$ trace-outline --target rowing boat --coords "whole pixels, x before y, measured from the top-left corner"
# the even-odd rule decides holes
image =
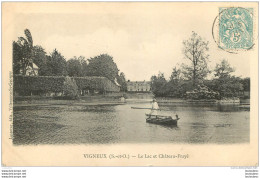
[[[146,122],[155,124],[166,125],[177,125],[177,121],[181,118],[178,117],[178,115],[176,115],[176,119],[174,119],[170,116],[155,115],[147,114],[146,115]]]

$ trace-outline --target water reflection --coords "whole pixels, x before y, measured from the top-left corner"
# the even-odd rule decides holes
[[[191,144],[212,143],[222,144],[229,143],[244,143],[250,141],[250,112],[245,110],[237,105],[201,104],[169,103],[158,103],[164,111],[160,114],[174,116],[177,112],[180,118],[177,126],[166,126],[146,123],[145,114],[150,110],[140,109],[130,109],[134,106],[146,108],[150,106],[149,102],[144,103],[129,103],[125,105],[104,106],[70,106],[66,105],[54,106],[48,106],[14,107],[14,135],[13,144],[98,144],[131,143],[193,143]]]

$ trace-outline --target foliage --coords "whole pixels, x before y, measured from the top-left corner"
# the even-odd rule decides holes
[[[18,37],[18,41],[17,42],[13,42],[13,66],[14,72],[15,74],[19,74],[21,72],[24,76],[26,73],[26,71],[29,66],[32,67],[32,62],[33,41],[32,36],[29,30],[25,28],[24,32],[26,37]]]
[[[198,85],[197,88],[191,91],[187,91],[186,94],[186,98],[189,99],[195,100],[208,99],[219,99],[219,93],[211,90],[206,86],[204,85]]]
[[[125,77],[125,75],[122,71],[118,77],[117,75],[117,80],[118,82],[121,86],[120,90],[125,92],[126,90],[127,92],[127,85]]]
[[[192,33],[191,38],[188,39],[183,41],[183,46],[184,44],[183,51],[184,57],[190,60],[191,64],[190,66],[186,65],[183,65],[183,73],[187,80],[192,80],[194,88],[202,80],[206,77],[209,72],[207,64],[207,61],[209,56],[207,53],[208,49],[209,51],[208,45],[209,41],[204,41],[197,33],[193,32]]]
[[[63,84],[65,80],[65,78],[60,76],[28,76],[14,75],[14,91],[19,92],[23,90],[38,91],[43,91],[50,92],[48,91],[57,92],[61,92],[63,89]]]
[[[242,91],[243,91],[243,85],[241,83],[241,79],[239,77],[231,76],[232,77],[228,76],[229,77],[218,78],[220,79],[215,79],[210,82],[212,83],[211,85],[213,90],[219,92],[221,98],[226,97],[236,97],[240,96]]]
[[[74,77],[78,77],[76,76],[80,77],[83,76],[82,72],[82,68],[81,64],[79,60],[75,59],[75,56],[74,59],[71,59],[67,61],[67,71],[69,76]]]
[[[182,89],[181,85],[183,84],[183,81],[181,77],[181,70],[176,68],[177,67],[174,67],[171,75],[170,78],[169,82],[166,84],[166,88],[168,95],[175,97],[179,97],[182,96]]]
[[[163,73],[159,73],[156,77],[155,75],[151,77],[151,88],[153,93],[157,96],[164,96],[168,93],[167,92],[166,88],[167,82],[165,78]]]
[[[112,82],[111,81],[104,77],[98,77],[94,76],[92,77],[74,77],[75,80],[77,85],[80,90],[87,90],[85,89],[94,90],[98,90],[102,92],[108,91],[109,92],[117,92],[121,89]]]
[[[66,76],[67,74],[66,60],[65,59],[57,49],[53,49],[55,50],[49,55],[51,56],[47,56],[47,62],[48,72],[49,76]]]
[[[86,57],[81,56],[77,58],[75,55],[74,57],[67,61],[67,71],[69,76],[74,77],[81,77],[86,76],[87,66],[87,62],[85,58]]]
[[[220,64],[217,64],[214,71],[215,71],[215,76],[218,77],[214,80],[212,80],[212,89],[213,89],[218,92],[219,92],[221,97],[236,97],[240,95],[243,90],[243,85],[241,84],[241,80],[239,77],[231,76],[230,72],[231,73],[234,72],[234,68],[231,67],[227,60],[222,60]]]
[[[30,76],[14,75],[14,91],[19,93],[23,93],[23,91],[33,91],[54,92],[62,92],[64,88],[63,87],[65,79],[65,77],[61,76]],[[80,89],[90,89],[102,91],[117,92],[119,91],[119,87],[117,86],[112,82],[106,78],[102,77],[74,77],[73,80],[77,85],[79,90]]]
[[[70,99],[76,99],[78,96],[78,87],[74,79],[69,77],[65,77],[65,80],[63,86],[63,91],[65,96]]]
[[[37,45],[33,47],[33,51],[32,58],[33,61],[39,68],[38,74],[41,76],[47,76],[49,75],[49,71],[47,65],[47,59],[45,50],[40,46]]]
[[[243,86],[244,91],[250,91],[250,78],[243,78],[245,79],[241,79],[241,83]]]
[[[14,74],[20,74],[20,70],[22,67],[22,54],[23,56],[22,52],[22,49],[18,44],[17,42],[13,42],[13,70]]]
[[[220,64],[216,64],[216,66],[214,70],[215,72],[215,76],[219,78],[229,77],[231,75],[229,74],[235,71],[234,68],[231,67],[227,60],[223,59]]]
[[[89,63],[87,66],[86,76],[100,76],[105,77],[112,81],[116,80],[115,79],[118,75],[118,71],[119,71],[117,67],[116,63],[114,63],[113,58],[110,56],[106,54],[102,54],[102,55],[97,56],[93,58],[88,59]]]

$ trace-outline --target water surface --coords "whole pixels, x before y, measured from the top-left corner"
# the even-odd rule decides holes
[[[13,143],[18,145],[25,144],[109,144],[132,143],[182,143],[203,144],[212,143],[219,144],[242,143],[250,143],[250,112],[239,107],[239,105],[198,104],[178,103],[159,103],[159,107],[168,111],[163,111],[159,114],[173,116],[177,113],[181,119],[178,122],[178,127],[170,127],[146,123],[145,118],[145,113],[149,113],[149,110],[135,109],[131,109],[132,106],[139,107],[150,107],[149,102],[143,103],[129,103],[124,105],[90,106],[70,106],[66,105],[14,107],[14,134]]]

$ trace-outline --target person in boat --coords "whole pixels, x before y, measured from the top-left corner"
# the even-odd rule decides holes
[[[152,103],[152,107],[151,110],[150,115],[158,115],[158,113],[159,107],[157,102],[156,99],[153,99]]]

